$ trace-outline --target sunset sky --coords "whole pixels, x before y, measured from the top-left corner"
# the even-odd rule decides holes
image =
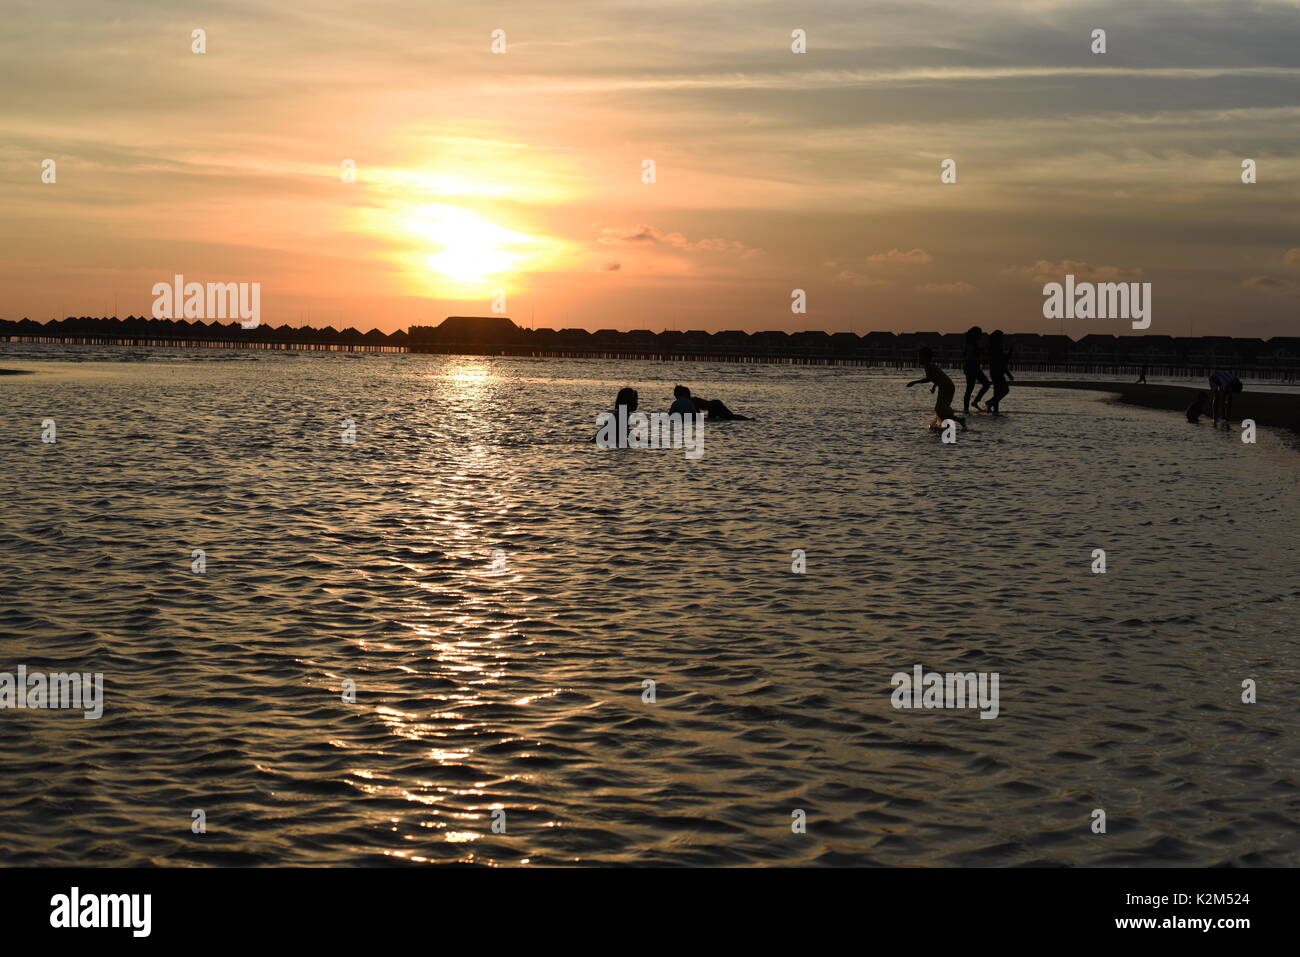
[[[522,325],[625,329],[960,330],[976,322],[1013,331],[1130,333],[1127,322],[1042,319],[1042,283],[1075,276],[1152,282],[1153,334],[1300,335],[1300,3],[855,2],[406,2],[8,2],[0,37],[0,248],[0,318],[111,314],[149,314],[154,284],[182,272],[188,281],[261,282],[263,322],[396,329],[457,314],[488,314],[494,290],[505,290],[508,314]],[[808,314],[790,313],[793,288],[807,290]],[[1241,183],[1242,159],[1257,160],[1259,183]],[[944,158],[957,161],[957,185],[939,183]],[[1106,29],[1108,53],[1090,52],[1092,29]],[[790,52],[794,28],[807,31],[807,54]],[[193,29],[206,29],[207,53],[191,53]],[[41,183],[43,159],[57,161],[57,183]],[[492,31],[505,30],[506,54],[491,53]],[[655,160],[657,183],[642,183],[642,160]],[[343,160],[356,161],[356,183],[342,183]]]

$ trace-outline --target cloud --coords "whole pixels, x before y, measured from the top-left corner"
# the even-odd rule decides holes
[[[1062,281],[1065,275],[1070,274],[1074,275],[1077,281],[1100,281],[1110,282],[1138,280],[1144,274],[1141,268],[1127,268],[1109,265],[1095,265],[1082,261],[1065,260],[1058,262],[1040,260],[1031,266],[1013,267],[1004,270],[1004,275],[1026,278],[1042,283]]]
[[[858,264],[835,261],[824,262],[824,267],[833,271],[835,279],[858,286],[864,287],[888,285],[887,281],[871,274],[865,270]]]
[[[925,265],[933,262],[933,257],[926,250],[915,248],[906,251],[894,248],[888,251],[867,256],[865,263],[855,262],[828,261],[822,265],[834,272],[835,279],[862,287],[889,285],[888,281],[873,272],[873,267],[899,265]]]
[[[1249,278],[1241,283],[1243,287],[1255,289],[1267,292],[1280,292],[1289,290],[1297,286],[1294,281],[1287,279],[1281,279],[1266,275],[1262,275]]]
[[[714,238],[701,240],[694,244],[686,247],[706,251],[713,251],[735,253],[748,258],[762,254],[763,250],[749,246],[741,241]]]
[[[1300,67],[1286,66],[1125,67],[1057,66],[1023,67],[1012,65],[988,67],[979,65],[967,67],[929,67],[873,70],[859,69],[788,71],[757,69],[747,72],[728,71],[708,73],[670,74],[536,75],[528,87],[530,91],[552,94],[591,92],[604,93],[658,91],[740,90],[818,91],[916,85],[923,83],[954,83],[1024,81],[1028,82],[1052,79],[1092,80],[1117,78],[1179,80],[1193,81],[1224,78],[1293,80],[1300,75]],[[514,88],[509,82],[497,79],[485,81],[485,90],[505,93]]]
[[[886,253],[879,253],[868,256],[867,262],[875,264],[928,264],[933,262],[933,257],[925,250],[917,248],[905,252],[898,249],[892,249]]]
[[[693,242],[680,232],[666,233],[644,223],[635,226],[602,228],[598,243],[606,245],[639,246],[645,248],[658,246],[690,251],[721,252],[749,258],[762,254],[763,250],[748,245],[742,241],[717,238],[706,238]]]
[[[687,238],[679,233],[664,233],[648,225],[641,225],[627,227],[606,227],[601,230],[602,236],[596,241],[607,245],[630,244],[664,244],[679,247],[689,245]]]
[[[977,291],[977,287],[965,281],[958,281],[946,283],[930,283],[914,286],[915,291],[928,294],[951,295],[960,295],[967,294]]]
[[[621,270],[621,263],[617,262],[610,262],[602,265],[601,269],[604,271],[615,272]]]
[[[1295,268],[1300,268],[1300,248],[1291,248],[1286,251],[1283,256],[1283,264]]]

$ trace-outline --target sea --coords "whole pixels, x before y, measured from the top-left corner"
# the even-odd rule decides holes
[[[67,708],[0,706],[0,865],[421,866],[1281,866],[1300,865],[1300,576],[1296,437],[1260,428],[1256,441],[1168,412],[1117,404],[1105,394],[1013,387],[999,418],[977,413],[951,443],[927,428],[934,401],[916,371],[823,366],[3,345],[0,396],[0,672],[102,674],[102,716]],[[636,388],[642,411],[667,411],[677,383],[752,419],[707,423],[697,459],[676,448],[599,448],[592,437],[620,387]],[[975,675],[997,691],[996,710],[945,694],[913,699],[900,678]]]

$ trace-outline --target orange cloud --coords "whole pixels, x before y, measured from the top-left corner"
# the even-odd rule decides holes
[[[951,295],[960,295],[967,294],[977,291],[977,287],[964,281],[946,283],[932,283],[915,286],[915,291],[928,294]]]
[[[933,257],[925,250],[917,248],[905,252],[897,249],[892,249],[886,253],[879,253],[869,256],[867,261],[871,263],[894,264],[928,264],[933,262]]]
[[[836,272],[834,278],[854,285],[864,287],[888,285],[887,281],[864,271],[859,265],[851,263],[843,263],[836,261],[827,261],[823,266]]]
[[[603,227],[597,242],[605,245],[652,246],[664,246],[691,251],[721,252],[738,254],[747,258],[761,254],[762,250],[748,245],[740,241],[717,238],[706,238],[693,242],[680,232],[666,233],[646,224],[627,227]]]
[[[1294,281],[1287,279],[1281,279],[1266,275],[1252,277],[1242,282],[1243,287],[1269,292],[1281,292],[1289,290],[1297,286]]]
[[[1095,281],[1131,281],[1139,278],[1144,274],[1141,268],[1126,268],[1108,265],[1097,266],[1083,261],[1064,260],[1056,263],[1045,260],[1040,260],[1031,266],[1013,267],[1004,270],[1005,275],[1028,278],[1041,283],[1060,281],[1064,275],[1071,274],[1080,280]]]

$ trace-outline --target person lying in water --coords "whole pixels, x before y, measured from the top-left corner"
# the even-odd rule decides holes
[[[937,391],[935,407],[935,418],[932,423],[931,428],[941,427],[945,420],[952,419],[962,426],[963,431],[967,430],[964,418],[956,414],[952,408],[952,401],[955,395],[955,387],[952,381],[933,359],[933,351],[928,347],[922,347],[919,351],[919,360],[926,373],[924,377],[907,383],[908,388],[914,385],[928,382],[932,383]]]
[[[708,420],[719,421],[723,420],[750,421],[750,417],[734,413],[720,400],[710,400],[691,395],[689,388],[679,385],[674,388],[675,399],[669,411],[687,414],[705,414]]]
[[[751,421],[750,417],[734,413],[720,400],[708,400],[694,397],[697,410],[706,414],[706,420],[724,420]]]

